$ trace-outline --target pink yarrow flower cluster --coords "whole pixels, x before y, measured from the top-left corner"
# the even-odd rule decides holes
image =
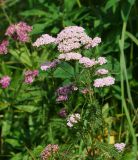
[[[48,144],[42,152],[40,156],[41,158],[41,160],[48,160],[52,155],[53,157],[53,153],[54,155],[57,151],[58,153],[59,147],[57,144],[49,144],[49,146]]]
[[[94,85],[93,83],[94,87],[98,88],[101,87],[103,87],[113,85],[115,82],[115,78],[114,78],[110,76],[102,78],[101,78],[94,80]]]
[[[93,39],[91,39],[85,47],[87,49],[92,48],[98,46],[101,42],[101,38],[100,37],[96,37]]]
[[[57,102],[61,102],[66,101],[68,100],[68,96],[73,90],[73,85],[67,85],[62,87],[61,87],[57,89],[57,92],[58,96],[56,100]]]
[[[97,61],[94,59],[90,59],[87,57],[83,57],[79,59],[79,63],[84,65],[86,69],[87,68],[91,67],[97,64]]]
[[[93,42],[92,38],[91,38],[84,32],[84,28],[77,26],[71,26],[67,27],[61,31],[58,35],[56,39],[56,43],[58,44],[58,50],[61,52],[65,53],[67,52],[71,52],[73,50],[80,48],[82,46],[87,46],[86,48],[94,47],[100,43],[100,37],[99,40],[97,36]]]
[[[16,40],[18,40],[22,42],[28,42],[29,40],[29,34],[28,36],[29,32],[33,31],[32,30],[32,27],[28,25],[24,22],[18,22],[20,23],[13,24],[8,27],[6,31],[5,35],[7,35],[11,37]]]
[[[40,67],[42,71],[48,71],[46,70],[54,68],[61,62],[57,59],[55,59],[55,60],[51,62],[47,62],[41,65],[41,67]]]
[[[60,113],[58,113],[60,117],[65,118],[67,115],[67,110],[64,108],[63,108],[58,112]]]
[[[3,40],[1,44],[0,45],[0,54],[7,54],[8,51],[7,48],[9,44],[8,40]]]
[[[78,113],[74,113],[76,114],[72,114],[68,117],[67,122],[67,126],[71,127],[69,128],[74,127],[72,126],[80,121],[80,114]]]
[[[70,27],[65,27],[57,36],[57,38],[55,38],[47,34],[45,34],[38,38],[33,44],[33,46],[37,46],[38,47],[42,45],[45,45],[53,43],[57,45],[58,47],[59,52],[66,53],[71,52],[77,49],[78,49],[83,46],[87,49],[93,47],[97,46],[100,42],[101,44],[101,38],[97,37],[96,37],[93,39],[86,34],[84,30],[84,28],[77,26],[68,26]]]
[[[114,147],[119,151],[117,152],[122,152],[124,149],[126,145],[125,143],[116,143],[115,145],[114,143]]]
[[[107,59],[104,57],[99,57],[97,61],[98,63],[98,64],[102,65],[107,63]]]
[[[108,74],[109,71],[106,69],[98,69],[96,72],[97,75],[103,75]]]
[[[68,53],[60,54],[58,57],[58,59],[67,61],[74,60],[78,60],[83,56],[81,54],[74,52],[70,52]]]
[[[27,70],[26,72],[25,70],[24,77],[25,75],[25,80],[23,81],[27,84],[29,84],[33,83],[34,80],[37,75],[38,77],[38,70]]]
[[[47,34],[45,34],[43,35],[36,40],[33,44],[33,46],[39,47],[40,46],[49,44],[54,43],[55,43],[56,38],[53,37]]]
[[[4,89],[7,88],[10,84],[11,78],[8,76],[4,76],[0,79],[0,83],[3,89],[4,87]]]

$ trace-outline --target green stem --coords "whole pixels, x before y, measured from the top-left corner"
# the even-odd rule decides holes
[[[80,9],[82,6],[80,2],[80,0],[76,0],[79,7]]]
[[[137,140],[135,134],[135,130],[134,130],[132,122],[130,116],[129,111],[127,107],[127,105],[125,100],[125,96],[124,92],[125,94],[124,85],[124,79],[126,80],[127,88],[127,92],[129,92],[128,95],[130,99],[130,95],[131,95],[129,86],[127,74],[126,69],[126,65],[124,55],[124,49],[125,35],[127,23],[124,21],[123,23],[122,34],[120,42],[119,40],[120,54],[121,52],[120,57],[120,66],[121,72],[120,77],[121,75],[120,79],[121,77],[121,96],[122,106],[124,109],[128,123],[131,135],[132,135],[133,141],[133,150],[137,155]]]
[[[8,15],[7,14],[5,9],[3,5],[2,6],[2,10],[4,15],[9,23],[9,24],[13,24],[12,23]]]

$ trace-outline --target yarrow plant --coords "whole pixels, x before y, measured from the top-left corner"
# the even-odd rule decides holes
[[[112,86],[115,82],[115,78],[111,76],[110,71],[102,67],[108,62],[106,58],[101,56],[100,57],[94,56],[91,54],[88,56],[82,51],[87,50],[92,53],[92,49],[97,46],[101,43],[101,38],[99,37],[92,38],[87,35],[84,28],[77,26],[70,26],[65,28],[56,36],[58,37],[53,37],[47,34],[44,34],[33,43],[33,46],[40,47],[44,45],[45,46],[49,44],[57,45],[58,53],[53,61],[42,64],[40,68],[43,71],[54,68],[55,70],[61,67],[62,68],[66,70],[66,67],[64,68],[64,64],[68,64],[74,68],[74,72],[76,75],[72,78],[71,83],[58,88],[56,92],[57,95],[56,102],[65,103],[69,104],[71,99],[68,97],[74,97],[71,95],[79,93],[83,93],[87,99],[88,106],[85,113],[83,110],[83,114],[73,113],[67,117],[67,126],[73,130],[75,124],[79,123],[81,119],[81,124],[84,119],[88,119],[83,123],[82,128],[89,128],[91,136],[91,140],[96,142],[97,141],[95,133],[100,133],[100,129],[102,129],[103,125],[101,108],[95,97],[95,89]],[[60,111],[61,117],[66,117],[66,104],[65,108]],[[96,144],[91,144],[93,147],[93,155],[96,151]]]

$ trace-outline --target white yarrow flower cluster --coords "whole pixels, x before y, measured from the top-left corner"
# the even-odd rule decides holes
[[[60,54],[58,57],[58,59],[67,61],[72,60],[78,60],[83,56],[81,54],[74,52],[70,52],[68,53]]]
[[[33,44],[33,46],[40,47],[38,46],[46,45],[52,43],[54,43],[56,39],[56,38],[53,37],[47,34],[44,34],[36,40]]]
[[[113,85],[115,82],[115,78],[114,78],[110,76],[102,78],[99,78],[95,80],[94,81],[94,85],[93,83],[94,87],[98,88],[101,87],[103,87]]]
[[[78,113],[74,114],[72,114],[68,117],[67,122],[67,126],[71,127],[69,128],[74,127],[72,126],[80,121],[80,114]]]
[[[106,69],[98,69],[96,72],[97,75],[103,75],[108,74],[109,71]]]
[[[107,63],[107,61],[105,57],[99,57],[97,61],[98,63],[98,64],[102,65]]]
[[[96,37],[93,39],[87,35],[84,31],[84,28],[76,26],[70,26],[68,27],[67,27],[59,33],[56,39],[56,42],[58,46],[58,50],[61,52],[65,53],[67,52],[71,52],[73,50],[80,48],[82,46],[83,46],[88,49],[89,48],[97,46],[101,41],[101,38],[97,37]]]
[[[90,59],[87,57],[82,57],[81,59],[80,57],[79,63],[82,64],[87,68],[91,67],[97,64],[97,61],[94,59]]]

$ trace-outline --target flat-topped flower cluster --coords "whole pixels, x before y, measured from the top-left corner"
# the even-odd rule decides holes
[[[78,61],[78,62],[82,67],[87,68],[91,68],[93,67],[95,71],[95,75],[100,76],[101,74],[102,78],[98,78],[94,80],[93,86],[97,88],[102,87],[104,87],[112,85],[115,83],[115,79],[114,78],[110,76],[104,77],[103,76],[108,74],[109,72],[107,69],[103,68],[98,68],[107,63],[107,59],[104,57],[91,58],[82,55],[84,54],[80,53],[80,48],[81,50],[85,49],[89,49],[99,45],[101,43],[101,39],[102,38],[98,37],[93,38],[93,39],[86,34],[84,28],[77,26],[68,26],[70,27],[65,27],[57,36],[56,38],[51,36],[47,34],[42,35],[41,37],[36,40],[33,44],[33,46],[39,47],[40,46],[50,44],[56,44],[59,52],[58,59],[61,61]],[[55,68],[58,63],[57,59],[51,62],[45,62],[47,63],[41,65],[41,70],[45,70],[45,71],[52,68]],[[59,95],[57,99],[58,102],[68,100],[67,95]]]

